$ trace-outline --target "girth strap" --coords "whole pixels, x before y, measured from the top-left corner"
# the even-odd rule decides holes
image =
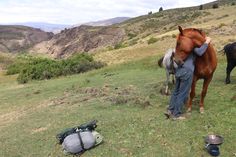
[[[80,134],[80,130],[78,133],[79,141],[80,139],[80,144],[82,148],[82,152],[81,153],[85,152],[86,150],[84,147],[84,142],[83,144],[82,138]]]

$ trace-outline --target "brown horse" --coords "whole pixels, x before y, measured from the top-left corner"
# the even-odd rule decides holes
[[[200,79],[204,79],[204,81],[201,94],[200,107],[200,113],[204,113],[204,99],[206,95],[208,86],[211,80],[212,80],[213,74],[217,66],[217,62],[216,53],[211,43],[210,43],[205,53],[201,56],[197,56],[195,62],[195,68],[192,85],[191,88],[190,97],[188,101],[187,107],[189,112],[192,110],[192,101],[195,96],[195,92],[196,82]],[[200,30],[192,28],[184,29],[184,30],[179,25],[179,30],[180,32],[177,38],[176,52],[174,56],[175,59],[177,63],[183,62],[187,57],[193,50],[194,48],[199,47],[205,42],[205,37],[206,37],[205,33]]]

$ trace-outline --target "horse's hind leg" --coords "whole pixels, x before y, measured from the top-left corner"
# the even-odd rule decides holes
[[[204,99],[206,95],[207,91],[209,85],[211,80],[212,80],[212,78],[213,74],[212,76],[206,79],[204,79],[203,87],[202,90],[201,94],[200,107],[200,113],[204,113]]]
[[[188,100],[187,107],[187,112],[191,112],[192,110],[192,101],[195,96],[195,90],[197,79],[197,78],[194,74],[191,88],[190,96]]]
[[[236,66],[230,63],[228,63],[232,61],[228,61],[227,67],[226,70],[226,76],[225,83],[228,84],[231,82],[230,79],[230,74],[233,69],[233,68]]]

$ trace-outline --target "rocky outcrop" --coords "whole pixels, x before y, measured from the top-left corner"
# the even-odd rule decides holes
[[[42,42],[36,45],[31,49],[31,53],[45,53],[55,58],[64,58],[70,56],[75,53],[87,52],[95,49],[105,47],[110,45],[114,46],[116,44],[120,43],[123,39],[125,35],[125,33],[124,29],[117,27],[113,26],[107,27],[96,27],[81,25],[83,26],[75,27],[70,29],[66,29],[55,35],[52,39],[48,41]]]
[[[40,42],[51,39],[53,35],[53,33],[49,33],[42,31],[39,29],[35,29],[30,27],[20,26],[0,26],[0,52],[4,52],[15,53],[26,50],[27,49]]]

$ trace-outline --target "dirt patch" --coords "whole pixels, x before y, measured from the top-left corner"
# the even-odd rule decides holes
[[[148,98],[143,97],[133,85],[130,85],[126,87],[116,87],[106,84],[104,86],[100,87],[96,87],[76,88],[71,91],[69,91],[65,92],[63,96],[59,98],[55,98],[51,100],[50,106],[75,105],[73,104],[80,104],[78,105],[85,104],[88,102],[92,101],[95,99],[97,99],[102,102],[110,102],[112,106],[113,105],[122,105],[126,104],[131,105],[136,105],[145,108],[149,106],[151,106],[151,104]]]
[[[132,105],[144,108],[151,106],[149,99],[141,95],[136,87],[132,85],[130,85],[126,87],[116,87],[106,84],[104,86],[100,87],[73,88],[73,90],[66,90],[62,96],[53,98],[32,106],[18,109],[14,111],[4,114],[0,115],[0,127],[3,127],[8,125],[9,124],[14,122],[26,114],[34,112],[43,108],[50,107],[58,107],[74,105],[85,105],[91,101],[97,100],[103,102],[108,102],[112,105]],[[47,128],[43,127],[41,128],[37,128],[32,131],[32,133],[36,133],[42,131],[43,131]],[[39,90],[37,90],[32,93],[33,94],[38,94],[42,92]]]
[[[20,110],[14,111],[4,114],[0,115],[0,128],[7,125],[8,124],[9,124],[17,120],[21,117],[26,114],[26,111],[22,109]]]
[[[169,83],[169,86],[168,93],[165,93],[166,85],[165,87],[165,82],[157,82],[159,83],[154,83],[146,85],[148,86],[146,87],[151,89],[151,93],[158,93],[162,95],[168,96],[171,95],[171,91],[173,90],[174,86],[172,83]]]
[[[8,88],[9,90],[16,89],[24,88],[26,85],[22,84],[16,84],[18,85],[14,85]]]
[[[236,101],[236,95],[232,97],[231,100],[232,101]]]
[[[31,134],[33,134],[45,131],[49,128],[47,127],[38,127],[40,128],[36,128],[31,131]]]
[[[50,106],[51,105],[52,105],[49,101],[45,101],[30,107],[26,106],[28,107],[22,107],[24,108],[17,109],[14,111],[0,115],[0,128],[3,127],[7,126],[7,125],[12,123],[18,120],[27,114],[30,113],[34,112],[39,109]]]

